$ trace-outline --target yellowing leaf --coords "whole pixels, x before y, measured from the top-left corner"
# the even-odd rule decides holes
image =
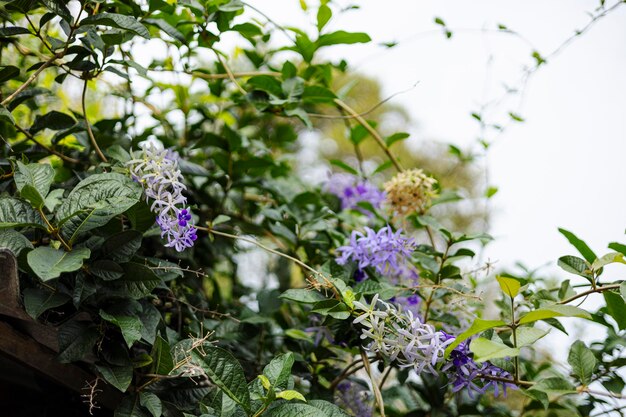
[[[496,278],[503,292],[513,298],[518,294],[521,286],[519,281],[513,278],[498,276]]]
[[[287,390],[276,393],[276,397],[279,398],[284,399],[288,401],[294,400],[298,400],[306,402],[306,400],[302,394],[294,390]]]

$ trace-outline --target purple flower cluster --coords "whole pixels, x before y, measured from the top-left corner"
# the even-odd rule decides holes
[[[404,265],[409,258],[416,245],[414,239],[403,236],[401,228],[394,233],[390,226],[382,227],[377,233],[371,228],[365,227],[366,234],[356,231],[352,232],[349,244],[338,248],[337,251],[340,256],[336,259],[338,264],[343,265],[350,261],[357,262],[358,268],[363,269],[367,267],[373,267],[380,275],[395,275],[400,273],[405,269]]]
[[[463,389],[467,389],[469,395],[472,399],[475,393],[482,395],[493,387],[495,397],[499,396],[500,389],[505,397],[507,388],[514,389],[518,388],[514,384],[500,381],[496,381],[480,377],[483,375],[495,377],[499,378],[512,379],[511,375],[507,371],[487,362],[478,363],[473,360],[473,355],[469,348],[469,339],[458,345],[451,353],[448,362],[440,369],[447,373],[453,387],[453,392],[458,392]],[[444,334],[444,338],[448,340],[453,340],[454,336]]]
[[[373,406],[371,397],[368,390],[360,385],[348,380],[341,382],[337,387],[337,391],[335,397],[335,404],[352,416],[357,417],[372,417],[373,413]]]
[[[388,301],[394,304],[402,311],[410,311],[413,315],[417,316],[419,314],[420,300],[419,296],[417,294],[413,294],[408,296],[401,296],[393,297]]]
[[[144,188],[147,202],[152,201],[150,209],[156,214],[156,221],[161,230],[161,237],[167,240],[166,247],[173,247],[180,252],[187,248],[192,247],[197,237],[190,210],[184,207],[188,201],[182,193],[186,188],[182,182],[183,178],[178,166],[178,154],[170,150],[157,148],[152,144],[148,144],[143,147],[141,156],[128,162],[133,179],[141,184]]]
[[[368,202],[375,208],[379,208],[386,198],[385,192],[380,190],[368,181],[348,174],[334,174],[329,179],[325,186],[326,191],[337,196],[341,201],[341,205],[342,209],[357,209],[363,211],[357,204],[361,202]]]

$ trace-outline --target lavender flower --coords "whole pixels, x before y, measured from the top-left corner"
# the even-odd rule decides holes
[[[404,296],[392,297],[389,301],[397,306],[400,310],[405,311],[409,311],[413,313],[411,314],[417,315],[419,311],[420,304],[420,300],[419,295],[413,294],[408,296]]]
[[[319,346],[322,341],[326,340],[331,343],[335,343],[333,336],[328,327],[320,324],[322,321],[320,315],[310,315],[310,321],[313,326],[304,329],[305,332],[314,334],[314,346]]]
[[[419,317],[408,310],[399,310],[393,305],[380,300],[377,293],[372,299],[370,305],[366,305],[358,301],[354,302],[355,310],[364,312],[354,320],[355,324],[359,323],[363,326],[361,338],[369,341],[366,349],[380,353],[388,357],[390,361],[396,361],[402,368],[411,367],[418,375],[426,371],[436,375],[435,365],[442,360],[446,347],[453,341],[446,339],[443,333],[435,330],[433,326],[423,322]]]
[[[373,407],[371,395],[364,387],[351,381],[346,380],[341,382],[337,387],[337,391],[335,397],[335,404],[352,416],[357,417],[372,417],[373,413]]]
[[[156,222],[161,230],[161,237],[167,240],[166,247],[173,247],[180,252],[187,248],[192,246],[197,238],[196,229],[192,222],[192,216],[190,210],[184,207],[188,201],[182,193],[186,188],[182,182],[183,178],[178,166],[179,155],[172,150],[159,149],[152,144],[148,144],[143,147],[140,157],[133,155],[133,159],[126,164],[130,167],[131,177],[144,187],[147,202],[152,201],[150,208],[156,215]]]
[[[366,235],[357,231],[352,232],[349,244],[338,248],[337,251],[340,255],[336,263],[343,265],[350,261],[356,261],[359,269],[363,269],[369,266],[373,267],[380,275],[390,275],[402,273],[405,264],[409,259],[415,247],[415,243],[412,238],[408,238],[402,235],[402,230],[400,229],[394,233],[391,227],[387,226],[382,228],[377,232],[370,228],[365,228]]]
[[[441,369],[447,373],[453,387],[453,392],[458,392],[466,388],[469,395],[473,399],[476,392],[480,395],[484,394],[491,388],[493,388],[495,397],[499,396],[500,389],[505,397],[507,388],[516,389],[516,384],[508,383],[480,377],[483,375],[501,378],[511,379],[511,375],[507,371],[487,362],[478,363],[473,360],[473,354],[469,348],[469,339],[458,345],[451,353],[449,360]],[[453,336],[444,333],[443,336],[446,340],[454,340]]]
[[[375,208],[379,208],[386,198],[385,192],[380,190],[368,181],[348,174],[334,174],[329,179],[325,186],[326,191],[337,196],[341,201],[341,205],[342,209],[357,209],[364,212],[357,204],[361,202],[368,202]]]

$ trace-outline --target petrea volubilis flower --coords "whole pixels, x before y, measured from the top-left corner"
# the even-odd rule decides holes
[[[363,211],[357,204],[363,202],[370,203],[375,209],[380,208],[381,204],[386,200],[385,192],[379,189],[370,182],[352,175],[340,173],[332,175],[328,180],[325,186],[326,191],[336,196],[340,199],[342,209],[356,209]]]
[[[369,391],[364,387],[358,384],[348,380],[344,380],[338,385],[335,395],[335,404],[350,415],[356,417],[372,417],[373,413],[373,402]]]
[[[370,228],[366,227],[365,234],[357,231],[352,232],[349,244],[338,248],[337,251],[339,255],[337,259],[338,264],[343,265],[350,261],[357,262],[358,268],[363,269],[367,267],[373,267],[380,275],[394,275],[402,272],[411,255],[416,245],[413,239],[402,235],[401,228],[394,233],[391,227],[387,226],[382,228],[377,232]]]
[[[156,214],[156,222],[161,230],[161,237],[167,240],[166,247],[172,247],[180,252],[192,246],[197,238],[196,229],[192,222],[191,211],[186,207],[187,199],[182,193],[186,188],[183,182],[183,178],[178,165],[178,154],[174,151],[158,148],[152,144],[148,144],[143,147],[140,155],[133,154],[133,159],[127,163],[129,167],[132,178],[143,186],[147,202],[150,204],[151,211]]]
[[[355,310],[362,314],[354,320],[355,325],[359,323],[363,326],[361,338],[369,342],[366,349],[379,353],[398,363],[401,368],[411,368],[418,374],[425,372],[436,374],[435,365],[442,360],[446,347],[453,342],[445,338],[444,334],[427,323],[423,323],[419,316],[408,310],[399,310],[392,304],[379,300],[379,295],[375,294],[369,306],[356,300],[354,304]]]
[[[448,362],[440,369],[447,374],[453,387],[453,392],[457,392],[466,389],[470,397],[474,398],[475,393],[481,395],[486,393],[489,389],[493,389],[496,398],[501,391],[506,398],[507,389],[517,389],[515,384],[483,378],[482,375],[508,379],[512,379],[510,373],[488,362],[477,363],[473,359],[473,354],[469,348],[469,339],[458,345],[451,353]],[[447,340],[454,340],[454,337],[444,333],[443,337]]]

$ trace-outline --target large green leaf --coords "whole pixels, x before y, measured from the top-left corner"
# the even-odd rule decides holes
[[[144,26],[134,17],[120,14],[110,13],[100,13],[83,19],[80,23],[80,26],[97,25],[109,26],[124,30],[130,31],[147,39],[150,39],[150,34],[146,27]]]
[[[591,274],[590,265],[584,260],[580,258],[575,256],[567,255],[559,258],[558,262],[558,266],[564,270],[571,273],[581,276],[591,281],[593,280],[593,275]]]
[[[588,319],[592,316],[585,310],[572,306],[554,304],[556,305],[547,306],[531,311],[520,317],[519,324],[523,324],[545,319],[557,317],[578,317]]]
[[[100,337],[99,333],[93,325],[89,325],[75,320],[71,320],[60,327],[58,334],[59,345],[60,351],[58,360],[63,363],[74,362],[80,360],[91,351]]]
[[[569,242],[574,246],[589,264],[591,264],[595,261],[597,257],[595,253],[591,250],[587,244],[572,233],[564,229],[558,228],[559,232],[566,237]]]
[[[27,258],[28,264],[36,275],[44,281],[47,281],[51,279],[58,278],[62,273],[75,271],[81,268],[84,260],[90,258],[90,250],[87,248],[81,248],[68,252],[47,246],[39,247],[28,253]]]
[[[120,328],[123,337],[129,348],[137,341],[141,339],[141,335],[142,321],[137,317],[118,314],[110,314],[102,310],[101,309],[99,315],[105,320],[115,325]]]
[[[153,360],[152,365],[152,373],[159,375],[168,375],[173,368],[174,368],[174,364],[169,344],[161,336],[157,336],[153,345],[151,356]]]
[[[284,403],[268,410],[263,416],[268,417],[347,417],[348,415],[332,404],[325,402],[316,401],[315,405],[300,403]]]
[[[181,360],[190,359],[193,364],[201,367],[213,383],[217,386],[230,398],[249,412],[251,405],[249,391],[242,366],[232,354],[225,350],[211,345],[208,343],[204,343],[198,346],[194,345],[194,341],[188,339],[182,341],[175,345],[173,349],[176,363],[179,363]],[[179,370],[184,371],[186,367],[182,366]]]
[[[581,341],[577,341],[571,346],[568,357],[568,362],[572,367],[572,372],[579,380],[584,385],[588,385],[591,381],[591,377],[595,369],[597,362],[593,352]]]
[[[607,291],[603,293],[607,306],[607,310],[609,314],[616,322],[620,330],[626,329],[626,303],[620,294],[616,292]]]
[[[38,115],[29,130],[32,135],[44,129],[61,130],[68,129],[72,127],[76,124],[76,120],[67,114],[56,111],[52,111],[43,115]]]
[[[447,347],[445,353],[445,357],[448,357],[451,351],[455,348],[461,343],[469,338],[474,335],[484,331],[495,327],[506,326],[506,322],[499,320],[485,320],[478,318],[476,318],[470,327],[465,331],[455,338],[454,342]]]
[[[39,209],[43,207],[51,185],[54,178],[55,172],[51,165],[47,164],[30,164],[26,165],[18,161],[14,176],[14,180],[18,190],[23,198],[29,201],[34,207]]]
[[[482,362],[494,359],[508,357],[513,357],[518,356],[520,352],[520,348],[513,348],[499,342],[480,337],[473,340],[470,345],[470,349],[474,354],[474,360],[477,362]]]
[[[24,290],[24,306],[26,311],[33,319],[37,319],[42,313],[49,309],[63,305],[71,299],[68,295],[58,292],[52,292],[48,290],[39,288],[28,288]]]
[[[280,298],[301,303],[308,304],[313,304],[326,299],[320,293],[313,290],[305,289],[288,289],[280,295]]]
[[[282,390],[287,389],[289,378],[291,375],[291,369],[295,361],[293,353],[290,352],[285,354],[281,354],[277,356],[267,365],[265,367],[262,374],[267,377],[271,385],[275,389]]]
[[[106,381],[122,392],[126,392],[127,389],[132,381],[133,369],[131,365],[125,366],[98,365],[97,368]]]
[[[323,412],[326,416],[331,417],[346,417],[350,416],[338,407],[338,406],[327,401],[317,399],[308,401],[308,405],[310,405],[318,409]]]
[[[93,175],[80,182],[70,193],[57,211],[57,218],[60,222],[62,235],[71,243],[81,234],[93,229],[104,225],[114,217],[124,212],[139,201],[142,191],[141,186],[125,176],[117,173],[105,173]]]
[[[32,249],[33,247],[32,243],[22,234],[15,230],[11,229],[0,229],[0,248],[5,248],[9,250],[17,257],[23,249]]]
[[[19,199],[8,197],[0,197],[0,229],[16,227],[28,227],[26,226],[36,227],[46,230],[48,230],[40,214],[33,209],[27,202]]]

